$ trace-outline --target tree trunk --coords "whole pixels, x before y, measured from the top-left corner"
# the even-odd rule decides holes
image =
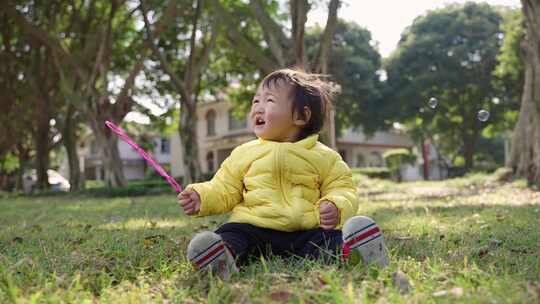
[[[120,156],[117,144],[117,138],[109,133],[109,135],[101,134],[97,136],[100,138],[98,141],[101,145],[102,150],[104,154],[104,174],[105,184],[110,188],[123,187],[127,186],[127,181],[123,172],[122,160]]]
[[[25,154],[25,151],[19,147],[18,152],[19,169],[17,171],[16,181],[15,188],[16,190],[20,191],[24,190],[24,174],[27,168],[28,162],[28,156],[26,152]]]
[[[49,117],[48,104],[42,95],[39,99],[37,111],[38,121],[35,132],[35,138],[34,136],[36,151],[36,167],[37,181],[36,188],[43,190],[49,187],[47,170],[49,165]]]
[[[516,170],[517,174],[526,178],[529,186],[533,186],[540,187],[540,1],[534,1],[522,0],[522,8],[526,23],[526,37],[523,44],[525,51],[525,76],[522,103],[519,115],[519,119],[514,131],[514,135],[512,149],[512,165]]]
[[[327,74],[328,72],[328,67],[331,54],[332,44],[334,34],[338,23],[337,16],[337,12],[339,8],[340,4],[340,0],[331,0],[328,7],[328,16],[327,21],[324,32],[321,38],[317,59],[316,66],[314,71],[318,73]]]
[[[183,183],[186,185],[200,180],[201,170],[198,155],[197,132],[196,128],[197,122],[196,108],[191,100],[190,102],[184,102],[180,112],[179,134],[180,136],[183,155],[184,169],[185,174]]]
[[[465,169],[467,172],[471,170],[474,166],[474,156],[475,150],[474,143],[471,143],[466,141],[464,147],[464,152],[463,156],[465,161]]]
[[[290,4],[292,27],[292,34],[293,46],[290,57],[291,61],[290,63],[295,65],[296,67],[300,67],[306,70],[309,70],[305,48],[305,24],[307,20],[307,14],[310,8],[310,6],[307,0],[291,0]]]
[[[70,191],[76,191],[83,190],[85,186],[84,176],[81,171],[78,153],[77,150],[77,124],[74,120],[75,111],[73,106],[69,105],[66,115],[65,122],[62,134],[64,147],[65,147],[68,159],[69,167],[69,173]]]
[[[97,142],[103,155],[102,156],[104,171],[104,179],[106,186],[110,188],[123,187],[127,186],[127,181],[123,172],[123,167],[118,148],[118,143],[117,138],[106,126],[104,120],[93,118],[90,123]]]

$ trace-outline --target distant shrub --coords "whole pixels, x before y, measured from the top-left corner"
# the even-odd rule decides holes
[[[490,175],[489,181],[496,182],[511,182],[513,178],[513,172],[511,168],[505,167],[500,167],[502,168],[498,168],[495,172]]]
[[[390,171],[388,168],[384,167],[364,167],[362,168],[355,168],[351,169],[353,174],[362,174],[367,176],[371,178],[377,178],[386,179],[390,178]]]
[[[153,195],[157,194],[174,193],[174,189],[163,179],[160,177],[153,177],[145,179],[129,181],[127,187],[109,188],[102,183],[94,183],[94,187],[74,193],[71,194],[82,195],[87,195],[95,197],[112,197],[135,196]]]
[[[414,164],[416,160],[416,156],[410,151],[407,149],[401,148],[399,149],[394,149],[386,151],[383,155],[383,158],[387,167],[388,167],[390,171],[392,176],[400,182],[402,178],[400,173],[401,167],[405,164]]]

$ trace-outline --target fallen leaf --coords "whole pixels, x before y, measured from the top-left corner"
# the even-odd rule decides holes
[[[269,297],[274,301],[282,303],[288,303],[293,296],[293,294],[287,291],[282,290],[280,291],[275,291],[270,294]]]
[[[490,248],[489,246],[483,246],[477,249],[476,254],[481,259],[485,257],[489,254]]]
[[[145,237],[143,241],[145,247],[151,247],[161,241],[166,239],[166,236],[161,234],[157,235],[153,235]]]
[[[534,296],[540,301],[540,283],[538,282],[529,282],[527,285],[527,289],[530,294]]]
[[[450,290],[441,290],[433,293],[432,295],[435,297],[441,297],[445,296],[450,295],[457,297],[461,297],[463,294],[463,289],[460,287],[456,287]]]
[[[407,275],[401,271],[398,270],[392,274],[392,280],[393,284],[396,288],[401,294],[405,294],[409,292],[411,288],[411,285],[409,279]]]
[[[317,278],[320,285],[319,288],[323,288],[327,286],[328,285],[328,281],[321,275],[318,275]]]

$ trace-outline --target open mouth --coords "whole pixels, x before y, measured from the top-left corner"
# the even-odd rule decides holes
[[[261,126],[265,124],[265,123],[264,119],[260,118],[257,118],[255,121],[255,125],[257,126]]]

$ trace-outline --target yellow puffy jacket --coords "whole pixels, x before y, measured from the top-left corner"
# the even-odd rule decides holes
[[[337,229],[341,228],[345,221],[356,214],[358,207],[357,194],[349,168],[338,153],[317,141],[319,135],[313,135],[294,143],[268,141],[260,139],[254,140],[237,147],[223,163],[211,181],[189,185],[187,189],[196,191],[201,199],[201,207],[198,216],[202,216],[232,212],[229,222],[248,223],[255,226],[289,232],[317,228],[320,224],[319,203],[324,200],[334,203],[339,210],[340,220]]]

